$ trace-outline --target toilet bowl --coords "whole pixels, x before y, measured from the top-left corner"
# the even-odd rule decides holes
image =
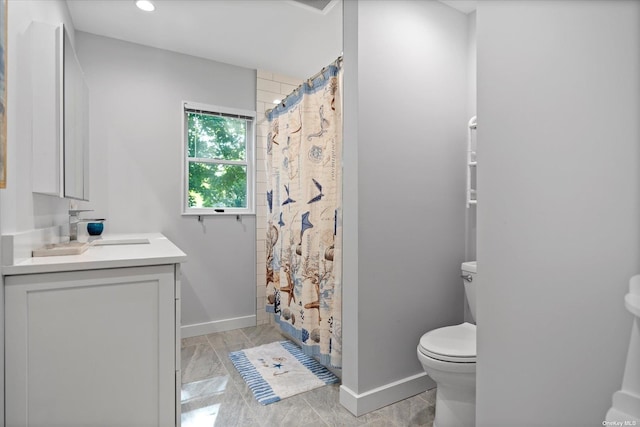
[[[466,322],[458,325],[445,327],[426,332],[421,338],[417,350],[418,357],[425,371],[437,384],[434,427],[475,427],[476,367],[476,325]],[[476,272],[476,262],[462,264],[462,276],[465,280],[465,293],[473,316],[475,316],[475,291],[471,288]]]

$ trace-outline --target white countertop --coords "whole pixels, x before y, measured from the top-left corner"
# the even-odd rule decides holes
[[[2,276],[54,272],[99,269],[171,264],[186,262],[187,258],[186,254],[160,233],[147,233],[145,234],[115,234],[102,236],[101,240],[148,239],[150,244],[132,244],[91,246],[83,253],[79,255],[54,256],[29,258],[16,264],[2,267]]]

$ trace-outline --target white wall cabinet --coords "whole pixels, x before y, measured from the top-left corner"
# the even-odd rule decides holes
[[[6,426],[160,426],[179,425],[179,332],[179,264],[5,276],[5,313],[6,391]]]
[[[71,44],[69,35],[63,24],[54,25],[40,22],[32,22],[28,29],[29,51],[29,61],[31,76],[31,100],[33,112],[32,128],[33,162],[32,187],[33,192],[82,200],[89,200],[89,113],[88,90],[81,67]]]

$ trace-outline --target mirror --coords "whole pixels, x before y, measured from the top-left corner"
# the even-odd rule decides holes
[[[64,164],[64,197],[83,200],[89,200],[89,125],[88,121],[89,113],[88,90],[81,67],[71,43],[68,32],[65,27],[64,32],[63,57],[63,111],[62,116],[63,130]]]
[[[33,121],[32,128],[32,157],[33,161],[32,192],[82,200],[89,200],[89,137],[88,88],[85,82],[83,73],[71,43],[67,29],[61,24],[54,25],[40,22],[32,22],[28,30],[30,60]]]

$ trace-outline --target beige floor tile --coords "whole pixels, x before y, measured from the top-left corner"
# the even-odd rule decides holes
[[[259,404],[229,358],[228,353],[272,342],[285,340],[277,325],[269,324],[184,339],[182,343],[183,402],[183,426],[264,427],[347,427],[351,426],[396,427],[432,426],[435,404],[435,389],[396,403],[360,417],[355,417],[339,403],[339,385],[329,385],[264,406]]]
[[[252,346],[257,346],[273,342],[286,340],[287,339],[280,331],[275,325],[263,325],[252,327],[247,328],[243,328],[242,331],[250,342],[252,343]]]
[[[247,343],[249,342],[246,336],[241,329],[234,330],[217,333],[206,335],[206,337],[209,342],[214,349],[227,347],[233,345]]]
[[[435,414],[435,407],[427,402],[419,396],[413,396],[413,397],[400,401],[396,403],[380,409],[379,411],[381,415],[390,420],[397,426],[412,427],[424,426],[429,427],[433,426],[433,421]]]
[[[208,344],[197,344],[193,346],[181,348],[181,363],[182,383],[188,383],[222,375],[227,375],[227,372],[218,356],[212,347]]]

